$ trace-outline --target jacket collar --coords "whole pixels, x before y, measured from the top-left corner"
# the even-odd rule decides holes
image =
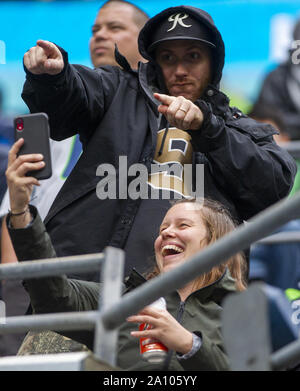
[[[127,60],[126,57],[121,54],[118,49],[117,44],[115,44],[115,49],[114,53],[116,62],[119,64],[122,69],[128,72],[133,73],[137,73],[137,71],[133,70],[131,66]]]
[[[210,84],[209,84],[204,91],[200,99],[201,99],[212,105],[214,113],[222,117],[224,116],[229,107],[229,98],[222,92],[216,87]]]
[[[228,267],[219,279],[208,285],[193,292],[187,297],[186,302],[190,297],[194,297],[202,301],[208,301],[211,299],[216,302],[220,303],[227,294],[236,292],[235,280],[231,277]],[[125,289],[122,294],[124,294],[148,281],[134,268],[125,281]],[[178,296],[177,290],[174,292],[169,294],[171,295],[175,294]]]
[[[231,276],[228,268],[227,267],[222,276],[217,280],[209,285],[199,289],[191,294],[186,300],[188,300],[190,296],[194,296],[202,301],[208,301],[211,299],[216,302],[220,303],[227,294],[230,293],[236,292],[235,280]]]

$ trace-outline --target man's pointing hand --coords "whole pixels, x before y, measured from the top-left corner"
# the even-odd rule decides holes
[[[172,126],[176,126],[178,129],[185,130],[196,130],[200,128],[203,122],[203,115],[201,110],[194,103],[187,99],[182,96],[176,97],[158,93],[154,93],[154,97],[162,103],[158,107],[158,111],[164,115]]]
[[[42,40],[38,40],[36,46],[32,47],[29,51],[25,53],[24,58],[24,65],[31,73],[36,74],[44,74],[55,75],[59,73],[63,70],[64,66],[63,56],[57,46],[50,42]]]

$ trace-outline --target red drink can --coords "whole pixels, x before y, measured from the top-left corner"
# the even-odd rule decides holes
[[[150,363],[158,363],[163,362],[168,352],[168,348],[159,341],[155,339],[146,337],[140,337],[140,352],[143,358]],[[150,305],[156,308],[166,309],[166,300],[162,297]],[[139,325],[139,330],[141,331],[149,329],[153,326],[144,323]]]

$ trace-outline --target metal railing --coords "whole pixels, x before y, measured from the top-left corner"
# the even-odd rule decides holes
[[[295,159],[300,159],[300,141],[293,141],[285,143],[279,145],[284,149]]]
[[[6,318],[6,324],[0,324],[0,333],[16,332],[34,330],[66,330],[95,329],[96,335],[94,349],[96,357],[114,366],[116,362],[116,330],[126,319],[130,315],[136,313],[144,307],[159,298],[183,286],[190,281],[214,267],[238,252],[249,248],[251,244],[270,234],[289,221],[300,217],[300,193],[292,197],[281,201],[270,207],[219,240],[192,257],[186,262],[178,267],[147,282],[141,286],[121,297],[121,283],[123,279],[123,264],[124,253],[119,249],[107,248],[104,255],[94,256],[90,266],[95,267],[95,263],[104,261],[102,276],[104,296],[100,300],[99,310],[80,313],[70,313],[48,314]],[[26,274],[26,263],[21,264],[7,265],[0,266],[0,278],[15,278],[21,271]],[[28,266],[36,278],[41,272],[44,277],[46,272],[39,266],[46,261],[34,261]],[[57,275],[57,260],[47,260],[47,275]],[[75,259],[66,261],[72,263],[77,267],[81,264],[82,256]],[[65,265],[60,268],[60,273],[70,269]],[[59,262],[67,260],[63,257]],[[112,285],[114,293],[112,296]],[[86,261],[88,256],[84,256]],[[109,262],[105,262],[108,257]]]
[[[7,279],[22,279],[42,277],[57,276],[70,273],[71,272],[78,272],[99,271],[100,266],[104,263],[104,254],[89,254],[88,255],[64,257],[65,258],[52,258],[36,261],[27,261],[23,263],[11,264],[4,264],[0,265],[0,280]]]
[[[280,244],[287,243],[285,244],[291,243],[295,243],[300,242],[300,231],[291,231],[289,232],[279,232],[262,239],[254,243],[254,245],[261,244]]]

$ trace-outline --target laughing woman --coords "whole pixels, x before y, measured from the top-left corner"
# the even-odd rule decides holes
[[[182,288],[168,294],[165,298],[167,305],[167,310],[146,307],[137,314],[130,316],[119,329],[117,364],[121,368],[128,370],[225,370],[229,369],[228,359],[222,343],[221,325],[222,299],[230,292],[241,291],[246,288],[244,280],[245,261],[240,253],[196,279]],[[187,261],[193,255],[234,229],[235,225],[227,211],[218,203],[206,200],[202,203],[192,200],[182,200],[171,207],[162,221],[154,247],[157,267],[147,278],[154,278],[158,274],[167,272]],[[28,171],[37,170],[42,167],[42,155],[30,155],[16,157],[23,141],[19,140],[10,150],[7,174],[7,179],[10,196],[11,211],[7,219],[7,225],[19,261],[55,257],[55,251],[36,209],[29,204],[33,185],[38,185],[38,181],[33,177],[25,176]],[[30,296],[34,313],[97,310],[101,284],[62,277],[58,277],[26,280],[25,284]],[[154,338],[162,342],[170,351],[164,363],[156,364],[145,362],[139,352],[139,337]],[[63,333],[91,348],[93,344],[93,334],[87,331]],[[137,331],[138,323],[148,323],[153,327],[149,330]]]

